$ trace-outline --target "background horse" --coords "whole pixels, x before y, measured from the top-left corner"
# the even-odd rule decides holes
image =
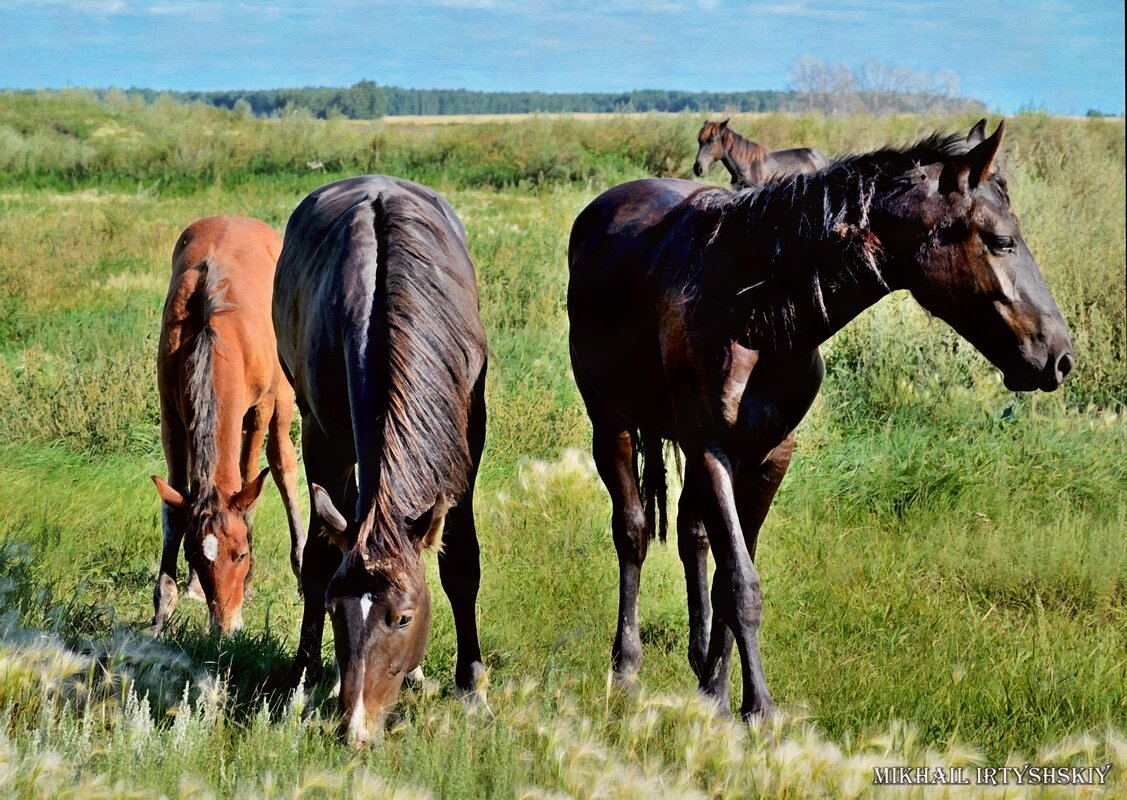
[[[703,177],[716,159],[721,161],[731,174],[733,188],[742,189],[761,185],[769,181],[801,173],[813,172],[829,165],[829,160],[815,148],[796,148],[771,151],[757,143],[744,138],[727,127],[729,119],[718,122],[706,121],[698,133],[699,147],[693,170],[696,177]]]
[[[289,434],[294,398],[278,361],[270,312],[274,268],[282,243],[277,233],[263,222],[250,218],[212,217],[196,221],[183,232],[174,248],[172,276],[163,311],[157,363],[162,439],[169,480],[153,476],[162,504],[163,548],[160,571],[154,594],[154,627],[159,631],[175,607],[177,560],[181,539],[192,574],[198,578],[213,620],[224,633],[241,627],[243,595],[251,574],[252,516],[268,470],[257,470],[263,442],[268,430],[267,459],[283,498],[290,529],[292,570],[299,575],[304,536],[296,495],[296,458]]]
[[[439,559],[440,579],[452,605],[457,637],[456,685],[464,693],[475,693],[485,680],[474,615],[481,568],[473,511],[473,489],[485,435],[486,336],[479,315],[475,276],[461,223],[447,201],[427,188],[394,178],[369,176],[331,183],[310,194],[291,215],[276,278],[273,310],[281,358],[293,383],[302,415],[303,456],[314,508],[300,577],[306,605],[293,675],[318,679],[325,610],[329,612],[334,630],[342,719],[350,739],[363,742],[377,729],[407,674],[418,668],[428,636],[431,609],[421,551],[435,542],[445,518],[445,533]]]
[[[965,137],[932,137],[905,149],[879,151],[842,160],[823,171],[769,184],[756,191],[734,194],[685,181],[652,179],[623,184],[596,198],[574,222],[569,248],[570,350],[574,373],[592,423],[594,459],[612,500],[612,530],[620,567],[619,615],[611,661],[620,680],[634,677],[642,660],[636,605],[641,568],[654,527],[654,505],[664,488],[661,439],[674,440],[685,453],[685,479],[677,516],[679,552],[685,568],[690,620],[689,659],[704,691],[728,707],[728,661],[734,634],[743,664],[743,714],[772,710],[757,643],[762,601],[754,559],[759,530],[791,459],[795,430],[816,396],[825,370],[817,346],[889,291],[906,288],[926,310],[946,321],[1002,371],[1009,389],[1053,391],[1073,365],[1068,330],[1019,231],[996,159],[1004,126],[984,140],[984,120]],[[706,586],[708,546],[716,557],[711,634]],[[641,482],[634,466],[639,447],[645,451]]]

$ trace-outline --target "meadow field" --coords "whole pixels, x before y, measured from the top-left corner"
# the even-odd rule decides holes
[[[874,766],[1112,766],[1108,784],[1088,796],[1127,796],[1127,281],[1124,120],[1073,120],[1026,113],[1007,120],[1005,164],[1022,230],[1072,331],[1077,367],[1060,391],[1050,395],[1009,393],[985,358],[905,296],[888,297],[827,344],[824,390],[799,431],[797,456],[760,537],[758,564],[765,592],[762,643],[767,680],[785,715],[771,724],[747,728],[698,700],[688,662],[684,582],[675,545],[652,547],[643,572],[640,610],[645,659],[639,685],[626,690],[608,683],[618,581],[608,501],[588,454],[590,428],[571,376],[566,343],[566,241],[572,219],[597,193],[619,181],[651,175],[689,176],[699,115],[555,118],[445,124],[264,119],[161,101],[149,106],[73,93],[0,96],[0,797],[669,797],[1074,797],[1072,786],[873,787]],[[356,752],[337,741],[327,687],[284,687],[301,617],[281,503],[270,486],[256,516],[256,566],[245,631],[223,640],[208,631],[204,606],[183,599],[164,639],[146,637],[160,546],[159,502],[148,475],[162,474],[154,359],[172,246],[183,227],[200,216],[224,213],[257,216],[280,230],[303,195],[331,179],[370,171],[426,182],[445,194],[466,223],[490,345],[489,431],[477,499],[483,578],[478,610],[493,716],[467,715],[453,691],[454,627],[429,556],[435,613],[422,687],[405,690],[381,744]],[[730,126],[774,148],[802,144],[841,155],[972,125],[971,118],[735,115]]]

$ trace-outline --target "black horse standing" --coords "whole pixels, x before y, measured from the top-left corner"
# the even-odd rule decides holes
[[[318,678],[325,612],[333,622],[343,722],[350,739],[369,739],[394,701],[405,676],[418,668],[429,630],[430,603],[421,551],[436,541],[442,521],[446,522],[438,569],[453,610],[458,646],[455,680],[460,691],[476,696],[484,676],[474,610],[480,577],[479,551],[473,513],[473,488],[485,437],[486,338],[479,314],[474,269],[467,251],[463,226],[448,203],[430,189],[392,177],[366,176],[325,185],[304,199],[290,218],[276,274],[272,308],[280,359],[294,387],[302,419],[303,456],[314,510],[300,574],[305,606],[294,673]]]
[[[1018,229],[996,158],[1004,127],[986,139],[984,120],[966,136],[932,137],[905,149],[888,149],[839,161],[818,173],[800,174],[739,195],[678,180],[643,180],[617,186],[595,199],[574,222],[569,248],[570,349],[574,373],[592,423],[594,459],[612,500],[612,531],[620,568],[619,614],[611,661],[620,679],[633,678],[642,656],[636,611],[640,572],[664,490],[661,440],[673,440],[685,453],[685,480],[677,515],[678,548],[685,569],[690,619],[689,659],[703,690],[728,707],[728,664],[734,636],[743,664],[743,715],[772,710],[757,643],[763,602],[754,561],[759,530],[790,461],[795,430],[816,396],[825,370],[817,346],[891,290],[908,289],[924,308],[947,322],[1003,372],[1011,390],[1056,389],[1073,366],[1068,330]],[[706,558],[710,545],[716,560],[710,633]],[[645,458],[640,481],[635,466],[639,446]]]

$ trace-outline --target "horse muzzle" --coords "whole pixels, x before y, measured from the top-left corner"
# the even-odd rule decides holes
[[[1059,388],[1075,366],[1075,360],[1070,346],[1048,353],[1043,367],[1037,370],[1005,371],[1004,376],[1004,384],[1010,391],[1037,391],[1051,392]]]

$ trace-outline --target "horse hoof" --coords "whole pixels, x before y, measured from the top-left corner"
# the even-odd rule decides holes
[[[178,592],[175,580],[167,574],[161,574],[154,592],[154,617],[146,632],[151,632],[154,637],[159,635],[176,606],[178,597]]]
[[[487,721],[495,720],[495,716],[488,704],[485,691],[483,690],[474,690],[464,693],[462,699],[468,717],[479,717]]]
[[[206,597],[199,580],[198,574],[193,570],[191,573],[188,587],[186,591],[186,596],[191,599],[199,602],[206,603]]]
[[[610,680],[613,685],[623,688],[630,688],[637,685],[639,677],[639,671],[635,670],[629,671],[620,671],[616,669],[611,672]]]
[[[714,692],[710,687],[699,687],[698,691],[702,699],[714,706],[718,717],[726,719],[732,718],[731,701],[730,696],[727,692],[721,693]]]
[[[404,682],[409,686],[419,687],[425,685],[425,675],[420,665],[405,675]]]
[[[307,690],[320,683],[323,678],[323,669],[318,661],[312,664],[302,661],[295,661],[291,667],[287,681],[288,688],[295,689],[301,684]]]
[[[753,726],[769,725],[775,721],[782,718],[782,712],[775,706],[773,702],[768,703],[756,709],[741,709],[741,717],[746,724]]]

